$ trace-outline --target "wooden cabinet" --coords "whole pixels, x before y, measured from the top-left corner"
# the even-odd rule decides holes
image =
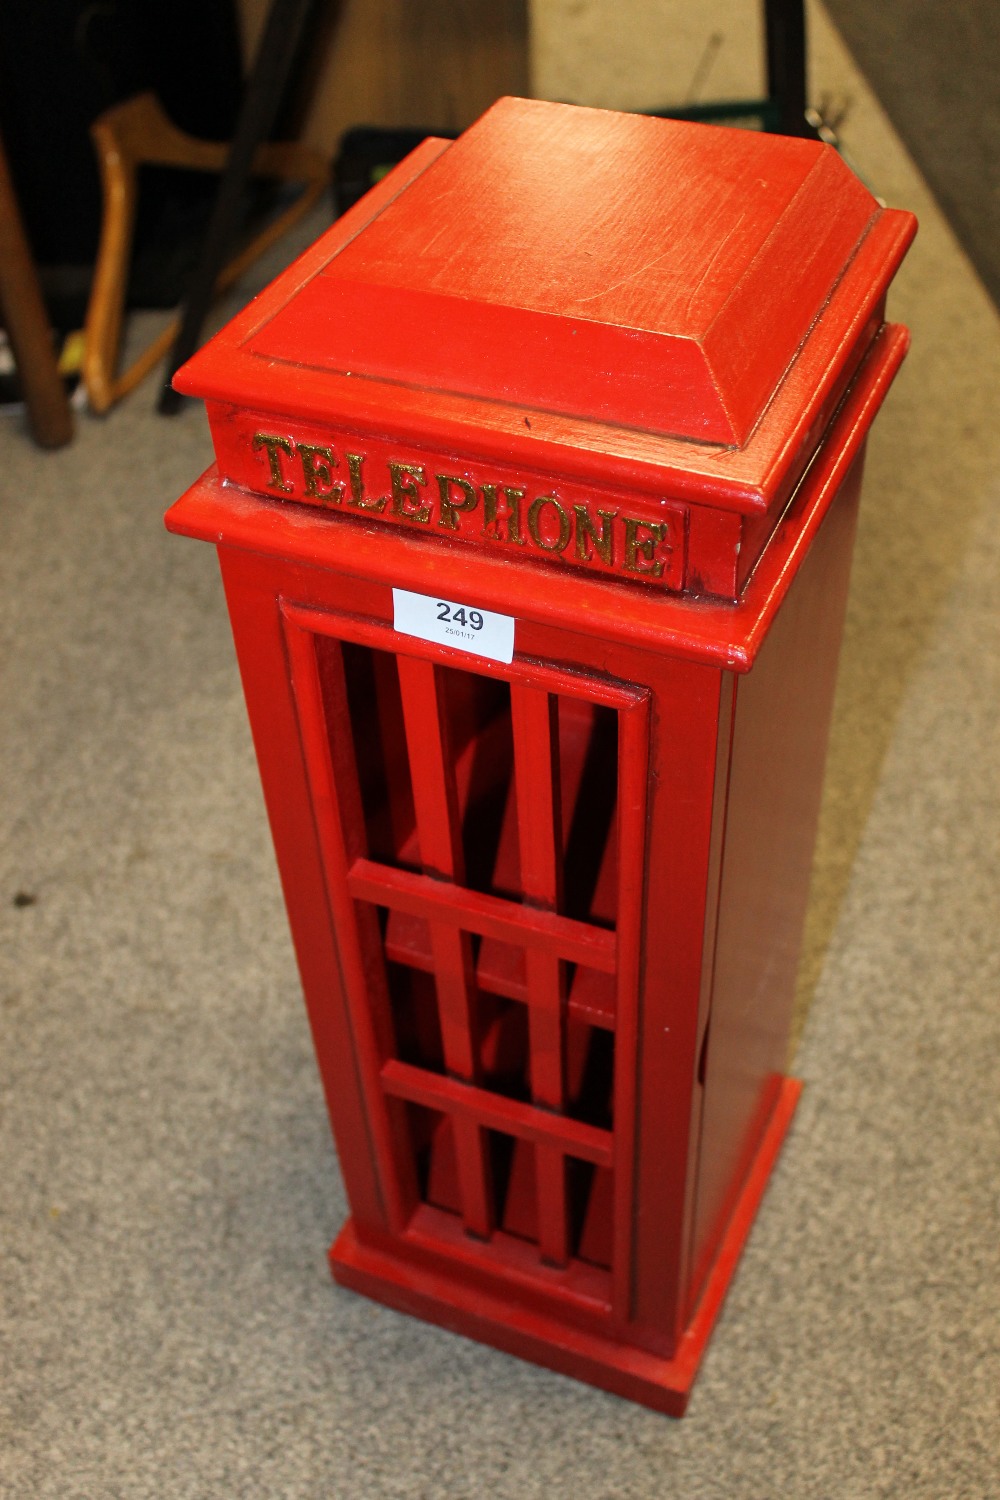
[[[912,216],[880,208],[832,151],[816,143],[506,99],[454,144],[426,142],[179,374],[181,389],[205,396],[219,462],[169,513],[168,526],[218,546],[285,894],[353,1217],[330,1252],[335,1276],[369,1295],[669,1412],[680,1412],[793,1109],[799,1086],[782,1076],[867,430],[906,350],[906,331],[884,322],[885,292],[915,230]]]

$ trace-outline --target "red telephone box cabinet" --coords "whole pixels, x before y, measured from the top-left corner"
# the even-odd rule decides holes
[[[352,1213],[330,1253],[336,1279],[396,1307],[679,1415],[794,1106],[798,1087],[783,1072],[866,432],[906,351],[906,331],[884,322],[885,292],[915,230],[912,216],[881,208],[832,150],[818,143],[536,102],[502,100],[455,143],[427,140],[183,369],[177,386],[206,399],[218,463],[169,511],[168,527],[217,545],[310,1020]]]

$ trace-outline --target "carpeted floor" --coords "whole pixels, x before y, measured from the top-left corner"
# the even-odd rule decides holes
[[[936,0],[885,0],[874,6],[867,0],[828,0],[830,14],[929,184],[995,302],[1000,305],[1000,11],[991,0],[964,0],[944,6]]]
[[[489,1500],[774,1500],[990,1500],[998,1494],[1000,951],[998,943],[1000,567],[1000,322],[934,202],[821,15],[814,24],[814,77],[855,97],[847,146],[888,201],[917,209],[923,229],[893,296],[892,315],[912,325],[914,351],[875,428],[854,574],[804,972],[795,1071],[807,1082],[802,1106],[681,1424],[381,1309],[331,1285],[324,1253],[345,1212],[278,889],[217,572],[210,548],[166,536],[161,512],[210,459],[204,415],[193,406],[172,422],[153,416],[148,386],[101,421],[84,417],[72,448],[42,456],[9,420],[0,430],[0,598],[4,712],[0,733],[5,838],[0,856],[0,1494],[7,1500],[164,1500],[165,1496]]]

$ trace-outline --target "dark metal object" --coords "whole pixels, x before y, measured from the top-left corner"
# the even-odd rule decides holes
[[[806,55],[806,30],[803,0],[764,0],[765,51],[768,93],[766,98],[728,100],[654,109],[647,112],[658,117],[720,123],[729,121],[756,120],[765,132],[816,139],[819,134],[807,118]]]
[[[768,92],[768,103],[776,109],[778,122],[775,128],[782,135],[813,136],[806,120],[806,32],[803,0],[765,0],[765,39]]]
[[[163,414],[174,414],[183,399],[172,387],[173,373],[196,351],[203,322],[208,312],[217,279],[228,257],[243,214],[245,189],[255,148],[268,137],[280,108],[300,37],[316,0],[272,0],[228,157],[198,263],[184,303],[180,330],[169,357],[157,409]]]
[[[29,244],[23,226],[3,144],[0,140],[0,306],[25,401],[29,427],[40,446],[53,449],[70,442],[73,432],[73,418],[57,365],[49,322]]]

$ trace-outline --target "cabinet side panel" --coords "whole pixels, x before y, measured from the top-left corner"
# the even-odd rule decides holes
[[[749,675],[737,679],[730,774],[711,1004],[700,1071],[704,1080],[704,1101],[690,1264],[689,1314],[694,1307],[778,1095],[786,1059],[848,585],[862,464],[860,456],[848,475]]]
[[[648,825],[642,961],[638,994],[638,1047],[635,1086],[635,1177],[630,1340],[663,1356],[675,1356],[684,1327],[684,1267],[689,1206],[688,1177],[700,1107],[696,1070],[706,911],[708,907],[722,673],[712,668],[664,658],[648,676],[655,697],[650,733]]]

